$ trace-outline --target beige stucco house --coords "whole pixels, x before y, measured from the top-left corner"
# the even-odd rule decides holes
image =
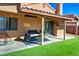
[[[43,41],[45,33],[46,34],[51,34],[49,35],[59,36],[64,35],[64,22],[65,20],[69,20],[71,19],[66,17],[60,16],[62,11],[61,10],[61,4],[58,4],[57,10],[56,10],[47,3],[42,4],[44,3],[0,3],[0,32],[5,31],[6,29],[7,34],[10,38],[14,38],[11,40],[15,40],[17,38],[21,38],[23,35],[24,37],[24,35],[26,31],[31,29],[35,29],[39,31],[41,31],[41,43],[42,45],[44,41]],[[2,35],[1,33],[0,36]],[[2,38],[1,36],[0,38]]]

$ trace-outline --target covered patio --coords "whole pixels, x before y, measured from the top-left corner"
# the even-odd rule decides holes
[[[41,36],[36,39],[38,40],[34,41],[31,41],[37,43],[37,41],[40,42],[39,44],[43,45],[45,41],[51,41],[48,39],[44,37],[48,37],[47,36],[50,38],[51,36],[53,41],[53,37],[54,38],[58,37],[58,39],[61,39],[61,37],[64,41],[66,38],[66,25],[65,21],[68,20],[72,20],[69,18],[65,17],[51,14],[43,13],[37,12],[33,12],[22,10],[22,12],[21,10],[22,14],[27,16],[40,18],[41,22],[40,25],[41,23]],[[55,22],[53,23],[58,25],[58,22],[61,22],[62,20],[63,24],[63,35],[59,37],[58,36],[57,35],[57,31],[56,33],[57,29],[53,28],[52,30],[54,30],[53,33],[54,31],[53,35],[49,35],[48,33],[48,36],[45,32],[45,25],[46,21],[52,21]],[[55,28],[55,24],[54,26]]]
[[[31,12],[31,11],[26,11],[23,9],[21,12],[21,13],[18,14],[17,13],[14,13],[13,14],[9,12],[0,11],[3,12],[1,15],[5,16],[8,15],[7,17],[14,17],[14,15],[17,15],[17,16],[15,16],[15,19],[17,17],[17,18],[22,18],[23,17],[23,19],[22,19],[25,22],[26,21],[27,22],[27,20],[24,20],[28,18],[25,18],[26,17],[29,16],[31,19],[34,17],[34,19],[36,18],[37,20],[33,20],[33,22],[30,22],[32,23],[34,22],[37,21],[37,23],[39,23],[39,25],[37,26],[38,29],[40,29],[40,37],[36,38],[36,40],[35,43],[41,42],[39,44],[43,45],[45,41],[51,41],[51,40],[47,39],[48,36],[50,38],[51,37],[52,40],[56,38],[61,39],[62,38],[64,40],[66,39],[66,26],[65,25],[66,25],[65,20],[72,20],[70,18],[64,17],[63,16],[59,16],[59,15],[53,15],[52,13],[44,12],[44,13],[40,13],[40,12]],[[55,22],[53,23],[54,27],[51,30],[54,30],[52,31],[53,33],[51,33],[51,31],[49,31],[50,33],[47,34],[47,33],[44,32],[46,31],[45,25],[46,26],[46,20],[48,22],[49,21]],[[57,27],[56,26],[60,25],[60,23],[59,22],[63,22],[63,35],[60,36],[60,37],[57,36]],[[16,31],[17,32],[16,36],[19,41],[20,37],[24,37],[24,35],[20,35],[20,33],[21,31],[20,30],[22,25],[18,24],[18,26],[19,27],[18,30]],[[5,33],[8,33],[8,30],[5,31]],[[38,19],[40,20],[40,23],[38,22]],[[25,33],[25,31],[23,29],[22,32],[24,32]],[[34,28],[35,27],[36,28],[36,26],[33,27]],[[13,39],[10,37],[10,39]],[[5,39],[4,41],[8,39]],[[34,23],[35,25],[37,24]],[[26,30],[27,28],[24,29]],[[19,19],[18,20],[20,22]],[[38,28],[39,26],[40,28]],[[50,34],[52,34],[51,36]],[[21,17],[21,16],[23,16]],[[32,25],[34,25],[32,24]],[[28,25],[28,26],[30,26]],[[31,20],[30,20],[31,21]],[[28,22],[29,23],[29,22]],[[27,25],[26,25],[27,26]],[[24,38],[23,39],[24,39]],[[33,41],[34,42],[34,41]],[[5,42],[4,43],[5,43]],[[26,44],[27,44],[27,43]]]
[[[68,20],[70,18],[65,19],[67,18],[59,16],[52,15],[48,15],[50,14],[46,15],[34,14],[30,13],[32,14],[25,12],[24,12],[20,15],[24,15],[28,14],[29,16],[29,14],[36,17],[40,18],[41,22],[40,25],[41,23],[41,36],[34,39],[37,39],[30,42],[26,42],[14,41],[10,41],[6,43],[8,44],[2,45],[0,47],[0,54],[3,54],[15,51],[26,49],[38,46],[41,46],[38,44],[44,45],[56,42],[62,41],[66,39],[69,39],[73,37],[75,36],[73,35],[69,35],[71,34],[67,35],[66,32],[66,27],[64,27],[64,29],[63,36],[59,37],[54,35],[47,35],[49,34],[46,35],[44,31],[45,31],[45,22],[48,21],[54,21],[55,22],[57,18],[57,21],[62,20],[64,21],[64,26],[65,24],[65,20]],[[21,40],[20,39],[19,37],[23,37],[25,36],[18,36],[20,31],[19,30],[18,28],[17,32],[17,36],[19,39],[17,40]],[[46,18],[47,18],[47,19],[46,20]],[[33,21],[34,21],[34,20],[33,19]],[[24,32],[25,32],[25,31],[24,30]],[[67,37],[68,37],[69,38],[67,38]]]

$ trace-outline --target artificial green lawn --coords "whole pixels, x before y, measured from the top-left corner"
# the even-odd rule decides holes
[[[50,44],[36,47],[27,49],[14,52],[3,55],[6,56],[71,56],[75,55],[73,56],[77,55],[75,56],[79,55],[79,37],[77,37],[70,40],[67,40],[59,42],[57,42]]]

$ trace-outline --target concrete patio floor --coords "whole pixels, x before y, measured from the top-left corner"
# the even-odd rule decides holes
[[[30,48],[38,46],[41,46],[39,45],[41,42],[39,37],[39,40],[28,42],[23,42],[17,41],[9,42],[5,45],[0,46],[0,54],[3,54],[12,52],[16,51]],[[63,41],[63,36],[59,37],[52,36],[48,35],[45,36],[44,45],[56,42]],[[66,39],[74,38],[75,36],[76,35],[68,34],[66,35]]]

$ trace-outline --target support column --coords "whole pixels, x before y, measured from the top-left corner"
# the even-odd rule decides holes
[[[66,37],[65,38],[66,34],[66,21],[64,19],[64,41]]]
[[[42,23],[41,34],[41,45],[43,45],[44,37],[44,17],[42,17]]]
[[[76,24],[76,32],[75,36],[79,35],[78,34],[78,30],[77,21]]]

